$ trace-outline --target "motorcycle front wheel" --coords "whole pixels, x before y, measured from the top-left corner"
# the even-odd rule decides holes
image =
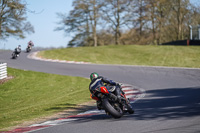
[[[111,116],[115,118],[119,118],[122,117],[123,113],[122,109],[118,106],[111,105],[108,99],[106,98],[102,100],[102,104],[106,112],[108,112]]]
[[[12,59],[16,59],[16,57],[15,53],[12,53]]]

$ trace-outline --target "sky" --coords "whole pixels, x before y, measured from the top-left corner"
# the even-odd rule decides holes
[[[13,49],[19,45],[21,45],[24,50],[27,46],[27,44],[31,39],[35,45],[35,47],[66,47],[69,40],[71,40],[71,37],[66,35],[63,31],[54,31],[55,28],[60,26],[57,24],[60,20],[56,14],[57,13],[69,13],[72,8],[72,0],[23,0],[28,4],[27,6],[28,10],[33,11],[36,13],[27,12],[27,20],[33,25],[35,32],[35,33],[30,34],[26,34],[26,38],[24,39],[17,39],[16,37],[10,36],[7,40],[7,41],[0,42],[0,49]]]
[[[27,20],[33,25],[35,32],[36,33],[26,35],[26,39],[17,39],[16,37],[12,37],[12,36],[5,41],[1,41],[0,44],[0,49],[10,49],[12,50],[19,45],[21,45],[24,50],[27,46],[27,44],[31,39],[34,43],[36,48],[37,47],[45,47],[43,48],[50,47],[66,47],[68,43],[71,39],[71,37],[66,35],[63,31],[54,31],[55,28],[60,26],[56,23],[60,21],[60,20],[56,14],[57,13],[68,13],[73,9],[72,4],[72,0],[23,0],[28,4],[27,6],[28,10],[33,11],[36,13],[27,12]],[[191,0],[191,2],[200,4],[200,0]]]

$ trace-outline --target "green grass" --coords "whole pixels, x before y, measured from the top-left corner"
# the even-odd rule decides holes
[[[90,94],[88,89],[89,79],[77,77],[63,76],[59,75],[28,71],[14,69],[12,68],[8,68],[8,73],[16,78],[5,83],[0,85],[0,130],[13,126],[14,126],[29,120],[40,117],[47,116],[66,109],[75,107],[78,104],[85,102],[89,100],[89,94]],[[58,49],[40,52],[39,55],[46,58],[65,60],[83,61],[88,62],[100,64],[118,64],[137,65],[160,66],[187,67],[200,68],[200,46],[148,46],[128,45],[126,46],[116,46],[88,47],[69,48],[63,49]]]
[[[39,55],[46,58],[65,60],[83,61],[88,62],[100,64],[116,64],[137,65],[158,66],[182,67],[185,67],[200,68],[200,46],[157,46],[147,45],[148,46],[131,45],[121,46],[123,45],[119,46],[112,46],[90,47],[66,48],[44,51],[40,52]]]
[[[89,79],[82,78],[78,77],[73,77],[42,73],[38,72],[27,71],[8,68],[8,74],[15,77],[15,78],[3,84],[0,84],[0,130],[19,124],[27,120],[29,120],[43,116],[47,116],[59,111],[74,107],[78,104],[85,102],[89,100],[89,88],[88,90]]]

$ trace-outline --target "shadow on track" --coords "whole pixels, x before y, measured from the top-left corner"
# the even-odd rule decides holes
[[[190,88],[173,88],[156,90],[152,90],[146,91],[146,97],[140,100],[133,104],[132,105],[135,110],[136,113],[131,115],[128,114],[119,119],[115,119],[105,114],[102,114],[85,117],[79,117],[79,119],[74,123],[81,122],[85,122],[93,120],[104,120],[106,119],[110,121],[115,121],[128,120],[126,119],[133,120],[145,120],[160,119],[164,120],[169,119],[176,119],[186,117],[192,117],[199,116],[200,114],[200,87],[192,87]]]
[[[192,117],[199,116],[200,114],[200,87],[192,87],[190,88],[174,88],[166,89],[154,90],[146,91],[147,97],[143,99],[140,100],[134,104],[135,110],[136,108],[136,114],[132,117],[134,117],[134,119],[142,120],[155,119],[175,119],[185,117]]]

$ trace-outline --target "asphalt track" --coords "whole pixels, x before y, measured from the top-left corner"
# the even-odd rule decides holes
[[[85,77],[89,77],[90,73],[95,71],[104,76],[119,82],[125,83],[145,89],[146,93],[145,97],[132,104],[135,110],[135,114],[131,115],[126,115],[119,119],[114,119],[104,114],[94,115],[80,118],[79,120],[63,123],[59,125],[49,127],[31,132],[46,133],[103,133],[162,133],[195,133],[200,132],[200,69],[165,68],[159,67],[124,66],[116,65],[106,65],[84,64],[78,64],[56,63],[27,59],[27,53],[22,52],[21,56],[16,60],[10,59],[12,51],[0,51],[0,62],[7,62],[9,67],[27,70],[66,75]]]

